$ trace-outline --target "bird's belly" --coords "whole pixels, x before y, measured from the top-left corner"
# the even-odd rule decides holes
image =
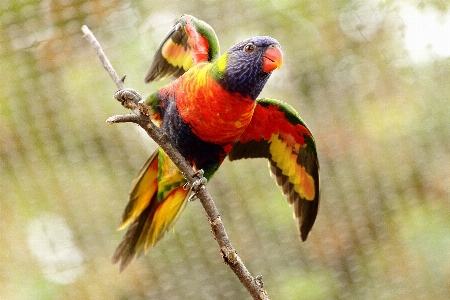
[[[205,141],[198,137],[192,130],[191,126],[182,120],[176,107],[173,103],[167,106],[161,127],[162,131],[166,134],[171,142],[184,157],[197,169],[203,169],[205,172],[205,177],[209,179],[230,151],[221,145]]]

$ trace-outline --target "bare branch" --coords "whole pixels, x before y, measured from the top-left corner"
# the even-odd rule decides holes
[[[117,115],[109,117],[106,121],[106,122],[110,124],[119,123],[128,123],[126,122],[138,123],[139,121],[139,116],[138,116],[134,114],[130,114],[126,115]]]
[[[103,66],[110,76],[118,88],[118,89],[122,89],[126,86],[124,86],[125,75],[121,78],[119,78],[119,77],[112,66],[107,57],[104,53],[97,39],[86,25],[83,25],[81,28],[83,33],[84,33],[83,37],[87,39],[93,47],[97,54]]]
[[[202,204],[205,210],[215,238],[218,244],[224,261],[233,271],[254,299],[260,299],[269,300],[267,294],[263,287],[262,277],[258,275],[255,279],[247,269],[231,244],[229,240],[219,213],[212,199],[205,186],[203,185],[198,190],[196,195]],[[121,98],[115,97],[125,107],[131,110],[133,114],[113,116],[107,119],[108,124],[130,122],[140,125],[148,134],[165,152],[179,169],[186,179],[191,187],[193,186],[198,178],[190,165],[184,158],[170,143],[166,135],[159,130],[151,120],[148,113],[149,109],[145,102],[140,100],[140,95],[132,90],[128,90],[121,94]],[[82,29],[84,36],[91,44],[94,48],[101,61],[103,66],[115,83],[119,90],[125,90],[124,82],[125,76],[120,79],[104,53],[99,43],[93,34],[86,25],[82,25]]]

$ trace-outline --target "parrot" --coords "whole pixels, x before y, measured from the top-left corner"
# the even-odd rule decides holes
[[[305,241],[315,221],[319,205],[320,192],[318,156],[314,136],[294,108],[284,102],[268,98],[257,99],[260,93],[273,71],[281,67],[283,58],[279,42],[268,36],[251,37],[238,43],[221,55],[217,36],[210,25],[190,15],[182,15],[163,40],[155,52],[152,63],[145,77],[146,83],[173,77],[171,82],[159,88],[144,100],[150,109],[149,117],[168,138],[171,143],[189,163],[196,172],[201,171],[205,179],[210,180],[227,156],[230,161],[247,158],[268,158],[269,170],[291,207],[302,241]],[[119,263],[121,271],[135,258],[151,250],[174,224],[184,209],[193,190],[186,187],[186,179],[162,149],[157,148],[140,170],[132,183],[129,201],[123,213],[118,229],[128,229],[112,258],[113,263]]]

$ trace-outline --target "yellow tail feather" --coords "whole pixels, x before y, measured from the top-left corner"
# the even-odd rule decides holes
[[[123,213],[121,223],[118,228],[118,230],[124,230],[131,222],[137,218],[148,205],[150,200],[157,191],[158,185],[158,150],[156,150],[149,158],[140,170],[133,181],[130,195],[130,199]]]
[[[129,264],[134,257],[148,251],[164,236],[165,232],[171,228],[179,217],[185,206],[190,192],[182,188],[185,181],[182,175],[162,150],[158,148],[147,161],[141,169],[133,182],[132,190],[130,194],[130,200],[123,214],[121,223],[119,226],[119,230],[129,227],[121,243],[117,248],[112,259],[113,263],[120,262],[122,271]]]
[[[183,187],[179,187],[168,195],[158,206],[155,211],[151,222],[147,222],[145,227],[143,229],[140,240],[138,241],[138,245],[142,245],[145,252],[148,252],[164,235],[172,226],[177,221],[187,202],[188,196],[188,191],[184,190]]]

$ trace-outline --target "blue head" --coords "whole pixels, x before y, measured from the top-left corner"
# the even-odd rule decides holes
[[[253,99],[257,98],[274,69],[281,67],[282,61],[282,54],[280,48],[280,44],[273,38],[266,36],[260,36],[247,39],[231,47],[226,54],[221,57],[216,63],[218,70],[226,58],[226,67],[218,77],[217,81],[229,92],[238,92],[244,96]]]

